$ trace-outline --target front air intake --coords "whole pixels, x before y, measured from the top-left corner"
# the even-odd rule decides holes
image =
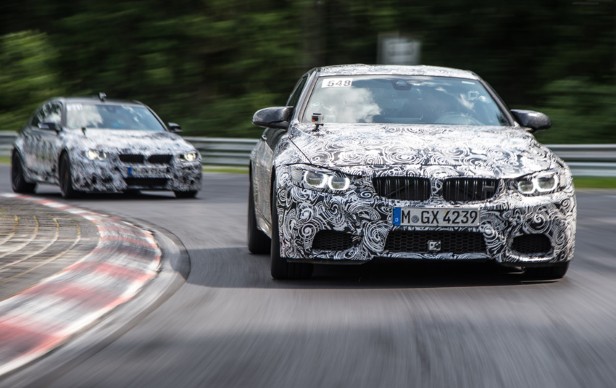
[[[511,249],[521,254],[530,255],[547,255],[552,248],[550,240],[545,234],[526,234],[514,238],[511,247]]]
[[[353,235],[348,233],[330,230],[324,230],[320,231],[315,235],[312,246],[313,249],[322,250],[340,251],[348,249],[353,246]]]

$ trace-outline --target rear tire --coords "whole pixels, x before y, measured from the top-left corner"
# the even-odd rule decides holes
[[[274,192],[272,195],[272,227],[271,250],[271,276],[275,279],[282,280],[289,279],[305,279],[311,277],[313,270],[313,265],[306,263],[289,263],[286,258],[280,256],[280,241],[276,196]]]
[[[540,267],[526,268],[525,270],[524,277],[528,279],[537,280],[557,280],[563,278],[566,274],[569,266],[569,262],[563,262],[565,263],[560,263],[550,266],[544,267]]]
[[[195,198],[198,192],[199,191],[193,190],[189,191],[174,191],[175,197],[179,199],[182,199]]]
[[[137,189],[129,189],[124,192],[125,195],[131,197],[136,197],[141,195],[141,190]]]
[[[21,158],[17,152],[15,151],[12,156],[11,165],[11,176],[12,190],[16,193],[27,194],[31,194],[35,192],[36,187],[36,183],[31,183],[26,180],[24,172],[23,165]]]
[[[248,250],[254,254],[266,254],[270,253],[271,247],[271,241],[264,232],[258,229],[257,224],[254,203],[254,198],[252,180],[250,177],[248,201],[248,211],[247,232]]]
[[[70,161],[68,156],[66,153],[62,155],[60,162],[59,175],[59,183],[62,197],[67,199],[76,198],[80,196],[80,192],[74,189],[72,183],[72,170]]]

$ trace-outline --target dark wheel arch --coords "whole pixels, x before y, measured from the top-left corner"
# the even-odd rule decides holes
[[[67,198],[67,199],[79,197],[81,193],[73,188],[73,183],[72,168],[69,154],[65,149],[60,155],[59,159],[58,168],[58,181],[63,198]]]
[[[175,197],[179,199],[186,199],[195,198],[198,192],[197,190],[192,190],[188,191],[174,191]]]
[[[252,181],[252,167],[250,164],[249,169],[249,184],[248,203],[247,226],[247,243],[249,251],[254,254],[265,254],[270,253],[271,247],[271,240],[264,232],[258,229],[254,203],[254,187]]]
[[[14,149],[11,155],[11,180],[12,190],[17,193],[26,194],[31,194],[35,192],[37,184],[32,182],[28,181],[25,176],[22,158],[18,151]]]

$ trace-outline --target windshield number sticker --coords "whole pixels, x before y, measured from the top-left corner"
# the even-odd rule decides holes
[[[325,79],[322,83],[322,88],[337,87],[351,87],[352,85],[353,80],[349,78],[328,78],[330,79]]]

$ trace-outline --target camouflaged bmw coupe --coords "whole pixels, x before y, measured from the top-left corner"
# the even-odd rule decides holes
[[[71,198],[85,192],[99,192],[108,193],[129,192],[133,193],[143,190],[160,190],[173,191],[178,198],[194,198],[201,187],[201,156],[194,146],[185,141],[177,133],[181,128],[172,122],[166,125],[148,106],[135,101],[108,100],[102,92],[97,98],[55,98],[46,102],[38,109],[19,133],[13,147],[11,176],[13,190],[18,193],[34,193],[38,183],[59,184],[63,198]]]
[[[535,140],[532,132],[550,127],[550,118],[536,111],[509,110],[489,85],[473,72],[440,67],[345,65],[311,69],[301,78],[284,106],[261,109],[254,114],[253,124],[266,128],[251,155],[248,209],[248,249],[254,253],[271,253],[271,275],[277,279],[311,277],[313,263],[361,264],[376,258],[390,258],[414,260],[489,261],[521,270],[533,278],[558,279],[565,275],[574,253],[576,222],[576,200],[570,170],[561,159]]]

